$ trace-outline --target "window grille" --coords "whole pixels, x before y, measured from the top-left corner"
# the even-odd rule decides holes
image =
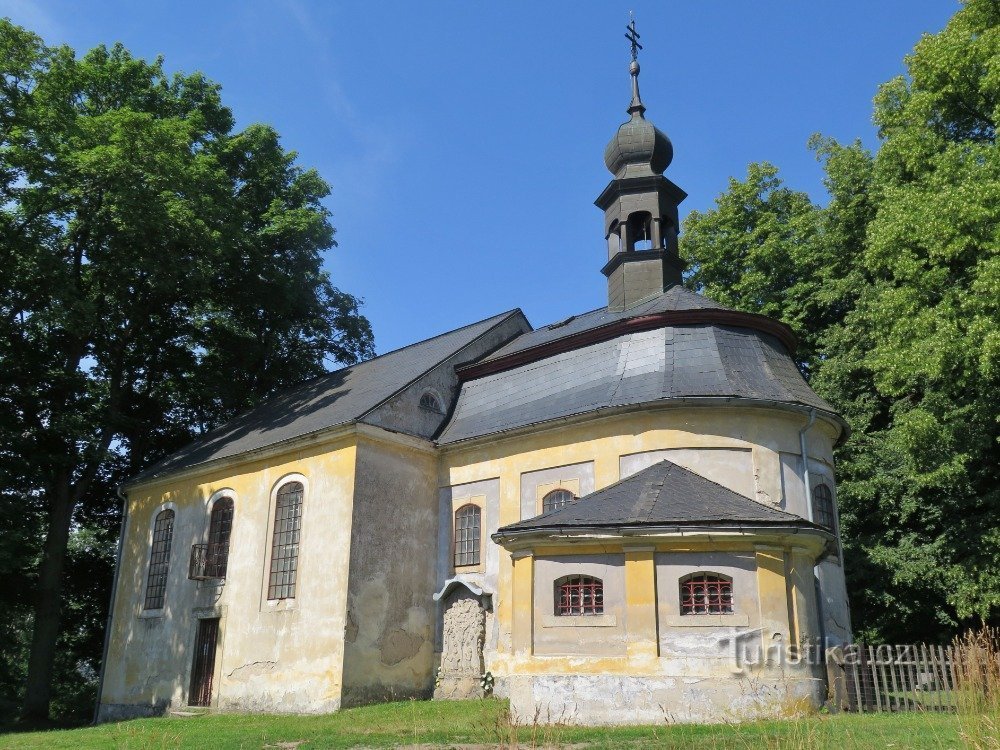
[[[825,484],[821,484],[813,489],[813,516],[815,523],[825,528],[833,530],[835,522],[833,500],[830,488]]]
[[[211,511],[206,567],[206,572],[209,578],[225,578],[227,573],[229,548],[234,514],[234,501],[228,497],[223,497],[216,501]]]
[[[295,597],[296,589],[297,564],[299,549],[303,493],[303,485],[299,482],[288,482],[277,491],[268,592],[268,600],[281,600]]]
[[[478,565],[480,561],[481,510],[477,505],[468,504],[458,509],[455,514],[455,548],[454,561],[455,567]]]
[[[712,573],[699,572],[686,577],[680,581],[681,615],[708,614],[733,614],[733,591],[732,580],[728,577]]]
[[[576,498],[570,490],[562,489],[556,489],[546,494],[542,500],[542,512],[544,513],[558,509],[576,500]]]
[[[146,593],[144,603],[144,610],[156,610],[164,607],[175,513],[173,509],[167,509],[160,512],[156,517],[154,525],[148,572]]]
[[[432,411],[439,413],[443,413],[443,409],[439,403],[438,399],[430,392],[425,392],[421,397],[419,403],[420,407]]]
[[[594,615],[603,614],[603,583],[601,579],[585,576],[570,576],[558,580],[555,584],[555,614],[561,616],[584,615]]]

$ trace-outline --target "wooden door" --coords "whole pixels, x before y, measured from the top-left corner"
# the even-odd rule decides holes
[[[196,706],[207,706],[211,704],[216,652],[220,619],[216,618],[199,620],[194,654],[193,658],[189,705]]]

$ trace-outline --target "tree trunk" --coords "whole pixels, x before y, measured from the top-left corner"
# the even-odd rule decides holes
[[[25,719],[48,720],[53,669],[60,624],[62,581],[74,503],[70,472],[60,469],[48,492],[50,509],[44,552],[39,567],[39,578],[36,596],[34,627],[22,715]]]

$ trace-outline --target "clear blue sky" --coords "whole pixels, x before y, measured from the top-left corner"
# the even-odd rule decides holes
[[[822,174],[805,142],[814,131],[875,146],[870,103],[879,83],[903,72],[903,58],[923,33],[939,31],[959,6],[952,0],[843,0],[836,2],[706,0],[603,2],[333,2],[322,0],[111,0],[0,0],[0,12],[42,35],[50,43],[67,43],[81,52],[99,43],[121,41],[137,56],[164,55],[167,70],[202,71],[223,86],[224,98],[242,126],[257,121],[273,124],[304,165],[316,167],[334,188],[329,201],[340,242],[326,261],[337,285],[364,298],[380,353],[517,306],[538,326],[606,304],[601,212],[591,204],[610,178],[602,161],[603,147],[626,116],[629,54],[623,31],[633,8],[643,43],[641,85],[648,118],[673,139],[676,159],[666,174],[690,194],[681,211],[708,209],[732,176],[741,176],[750,161],[768,160],[779,166],[788,183],[823,202]]]

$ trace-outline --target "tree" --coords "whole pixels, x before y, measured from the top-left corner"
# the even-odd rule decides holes
[[[852,426],[853,435],[838,451],[839,495],[856,632],[872,639],[939,638],[976,619],[996,620],[1000,596],[1000,426],[996,396],[1000,389],[1000,155],[996,143],[996,124],[1000,109],[1000,4],[994,0],[969,0],[939,35],[926,35],[907,59],[908,75],[882,85],[874,103],[880,141],[876,154],[817,137],[810,144],[824,164],[830,201],[822,209],[782,187],[773,168],[751,165],[746,183],[733,181],[713,211],[689,217],[681,247],[695,268],[689,282],[730,305],[783,318],[804,342],[803,370],[816,390],[837,406]]]
[[[69,539],[89,524],[101,530],[114,525],[115,507],[109,488],[126,476],[286,384],[325,372],[325,362],[349,363],[371,354],[373,336],[355,298],[335,288],[321,266],[323,252],[335,244],[329,214],[321,202],[330,189],[314,171],[301,169],[270,127],[257,125],[235,133],[232,114],[221,102],[220,88],[200,74],[167,76],[160,61],[134,59],[122,46],[98,47],[79,59],[67,47],[47,48],[35,34],[0,20],[0,373],[0,467],[7,500],[19,503],[40,526],[42,540],[36,572],[33,629],[22,713],[34,719],[48,714]]]

